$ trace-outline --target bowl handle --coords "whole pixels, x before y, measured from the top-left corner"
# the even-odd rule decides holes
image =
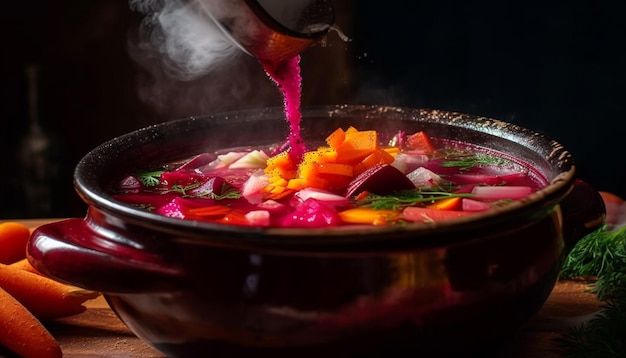
[[[598,191],[586,182],[579,179],[575,181],[572,191],[562,200],[560,204],[563,217],[563,232],[567,253],[575,246],[577,242],[585,236],[601,227],[605,224],[606,212],[603,200]]]
[[[30,263],[43,274],[60,281],[87,289],[107,293],[120,293],[159,292],[168,291],[180,286],[183,277],[181,269],[164,262],[162,258],[138,247],[125,244],[120,240],[112,240],[101,231],[96,230],[84,219],[73,218],[43,225],[34,230],[27,245],[27,256]]]

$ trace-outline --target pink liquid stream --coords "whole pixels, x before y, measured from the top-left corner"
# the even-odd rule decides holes
[[[285,116],[290,128],[288,139],[290,146],[289,154],[293,163],[300,163],[303,155],[306,151],[306,146],[300,132],[300,124],[302,116],[300,111],[301,101],[301,88],[302,78],[300,72],[300,56],[298,55],[278,63],[267,62],[261,61],[261,64],[268,75],[276,84],[281,91],[283,96]]]

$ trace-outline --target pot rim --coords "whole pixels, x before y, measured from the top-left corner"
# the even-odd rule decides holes
[[[142,128],[112,139],[94,148],[79,161],[74,172],[74,186],[82,200],[88,204],[89,210],[86,220],[93,220],[93,210],[109,216],[123,216],[124,221],[143,228],[178,235],[180,239],[207,245],[269,247],[285,249],[289,248],[340,247],[344,250],[348,247],[365,245],[375,249],[378,245],[400,247],[404,245],[419,246],[462,240],[486,227],[491,231],[536,218],[539,212],[546,213],[552,210],[571,190],[575,180],[575,167],[573,157],[560,143],[532,130],[510,123],[490,118],[449,111],[376,105],[321,105],[323,106],[302,106],[303,121],[312,115],[339,116],[378,116],[383,115],[404,120],[422,120],[451,126],[463,130],[476,131],[506,139],[531,149],[533,142],[545,150],[544,158],[560,170],[553,178],[548,178],[548,185],[525,198],[491,210],[455,219],[432,223],[410,223],[403,225],[364,227],[302,228],[270,228],[250,227],[216,224],[167,217],[131,206],[114,200],[99,183],[94,166],[107,160],[107,156],[119,149],[119,143],[127,142],[140,137],[155,140],[163,136],[164,128],[187,125],[196,121],[255,120],[284,114],[281,107],[235,111],[178,119]],[[298,241],[285,238],[298,236]],[[417,234],[425,239],[415,240]],[[462,236],[449,234],[463,232]]]

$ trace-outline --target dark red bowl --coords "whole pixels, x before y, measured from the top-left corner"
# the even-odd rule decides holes
[[[597,191],[575,178],[575,166],[571,155],[561,144],[529,130],[493,119],[440,111],[370,106],[335,106],[304,109],[302,126],[305,139],[321,139],[338,127],[354,126],[392,132],[424,130],[434,137],[450,138],[484,146],[518,157],[535,167],[551,184],[525,199],[490,212],[443,223],[352,229],[270,229],[226,226],[168,218],[114,201],[105,189],[114,180],[139,167],[187,157],[200,152],[236,146],[269,144],[284,140],[288,128],[281,108],[231,113],[178,120],[148,127],[114,139],[89,152],[75,168],[75,187],[89,209],[85,219],[70,219],[37,228],[28,245],[28,259],[38,270],[58,280],[103,293],[114,311],[139,337],[170,356],[316,356],[347,356],[409,350],[445,355],[485,349],[492,353],[544,304],[555,283],[565,254],[581,237],[604,224],[604,207]]]

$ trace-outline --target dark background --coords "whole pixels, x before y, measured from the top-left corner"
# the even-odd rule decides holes
[[[623,49],[625,42],[624,1],[586,0],[552,1],[541,4],[525,2],[514,5],[499,1],[469,2],[465,1],[335,0],[338,26],[353,40],[345,44],[332,32],[326,46],[318,46],[303,53],[303,104],[366,103],[435,108],[487,116],[519,124],[558,140],[574,154],[579,168],[578,176],[601,190],[611,191],[626,197],[623,124],[625,71]],[[254,59],[241,55],[218,71],[190,81],[175,80],[159,70],[159,57],[138,53],[135,42],[142,15],[132,11],[126,1],[35,0],[15,3],[0,15],[5,42],[0,67],[0,143],[3,154],[0,161],[0,218],[83,216],[86,208],[72,188],[72,171],[78,160],[92,148],[116,136],[147,125],[191,115],[282,104],[279,94]],[[29,133],[28,85],[25,68],[37,66],[38,99],[36,106],[44,136]],[[30,137],[29,146],[19,146]]]

